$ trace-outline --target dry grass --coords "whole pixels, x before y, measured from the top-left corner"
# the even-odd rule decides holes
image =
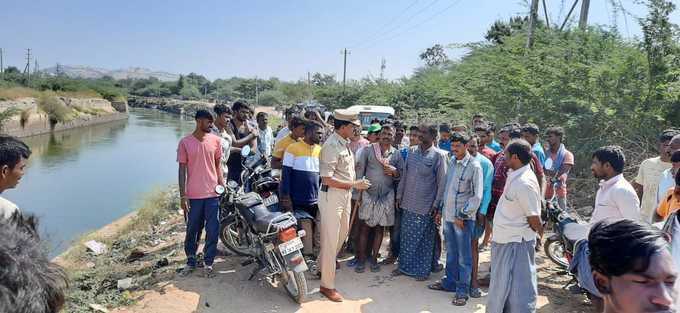
[[[103,98],[100,94],[92,90],[88,90],[69,92],[62,91],[58,92],[44,91],[39,91],[34,89],[23,87],[11,87],[9,88],[0,88],[0,101],[7,100],[16,100],[22,98],[38,98],[47,93],[53,95],[70,98]]]

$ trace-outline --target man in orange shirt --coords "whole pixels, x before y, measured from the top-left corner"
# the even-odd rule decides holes
[[[656,210],[656,220],[659,221],[664,220],[671,214],[679,210],[680,210],[680,172],[678,172],[675,177],[675,187],[668,190]]]

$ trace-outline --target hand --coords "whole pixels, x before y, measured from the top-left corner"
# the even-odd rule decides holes
[[[369,180],[365,179],[359,179],[361,180],[354,181],[353,185],[352,183],[352,188],[354,188],[358,190],[364,190],[368,189],[371,185]]]
[[[486,216],[480,213],[477,213],[476,218],[476,226],[478,227],[482,227],[486,222]]]
[[[463,220],[459,218],[455,218],[454,221],[455,226],[460,229],[462,230],[464,227],[464,222]]]
[[[181,208],[183,211],[185,219],[187,218],[190,207],[189,206],[188,200],[187,198],[182,196],[180,199],[180,204]]]
[[[393,177],[397,175],[396,167],[392,166],[388,164],[386,164],[383,166],[384,170],[384,174],[388,176],[393,176]]]
[[[398,199],[396,200],[395,201],[395,205],[396,209],[401,209],[401,201],[402,200]]]
[[[259,129],[258,131],[257,127],[253,127],[249,125],[247,125],[247,128],[250,133],[255,137],[258,137],[259,135]]]
[[[440,224],[441,226],[441,212],[435,209],[433,215],[434,223],[439,226]]]

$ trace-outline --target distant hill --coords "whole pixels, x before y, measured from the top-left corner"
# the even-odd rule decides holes
[[[162,81],[173,81],[179,79],[179,75],[161,71],[154,71],[149,69],[137,67],[132,67],[125,69],[112,70],[108,69],[84,66],[78,66],[60,65],[59,70],[67,76],[75,78],[84,78],[93,79],[100,78],[104,76],[110,76],[116,79],[123,79],[128,78],[137,79],[141,79],[153,77],[157,78]],[[43,70],[43,72],[54,75],[57,75],[57,67],[55,66]]]

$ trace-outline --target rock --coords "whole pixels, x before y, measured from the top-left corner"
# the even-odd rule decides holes
[[[126,278],[117,281],[117,288],[120,290],[127,290],[133,287],[132,278]]]
[[[106,245],[102,243],[98,242],[94,240],[91,240],[84,243],[84,244],[88,249],[89,251],[93,252],[94,255],[99,255],[105,253],[107,249]]]
[[[161,259],[157,261],[157,262],[154,266],[156,269],[164,267],[169,265],[169,260],[165,257]]]
[[[108,313],[110,311],[107,308],[101,305],[97,304],[89,304],[89,307],[95,311],[98,312]]]
[[[96,264],[93,262],[88,262],[85,264],[86,268],[90,269],[95,268]]]
[[[130,263],[138,260],[144,257],[146,254],[145,252],[138,248],[136,248],[132,250],[130,254],[127,258],[127,262]]]

